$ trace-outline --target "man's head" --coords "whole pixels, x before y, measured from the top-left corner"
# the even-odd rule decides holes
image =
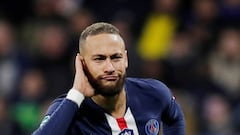
[[[97,94],[100,94],[104,96],[112,96],[118,94],[123,88],[127,66],[128,66],[127,54],[126,53],[124,41],[120,35],[119,30],[114,26],[110,24],[106,23],[95,23],[84,30],[81,35],[79,42],[80,54],[83,58],[83,66],[86,74],[91,84],[95,89]]]
[[[112,34],[119,35],[120,37],[120,33],[119,31],[116,27],[111,24],[102,22],[98,22],[100,23],[95,23],[87,27],[81,34],[79,42],[79,48],[80,53],[82,52],[85,42],[88,36],[92,36],[105,33],[106,34]]]

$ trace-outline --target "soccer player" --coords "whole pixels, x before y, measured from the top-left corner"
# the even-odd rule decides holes
[[[61,96],[54,101],[49,108],[40,126],[33,134],[36,135],[156,135],[160,134],[160,129],[162,126],[164,135],[185,135],[185,126],[183,113],[167,86],[166,86],[160,81],[152,79],[128,78],[126,76],[126,69],[128,65],[127,51],[125,49],[125,45],[118,29],[114,26],[108,23],[99,22],[88,26],[81,34],[79,47],[80,53],[76,55],[75,64],[76,71],[73,86],[66,95]]]

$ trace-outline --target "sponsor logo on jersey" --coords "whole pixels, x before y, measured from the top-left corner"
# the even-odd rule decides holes
[[[146,124],[145,127],[145,131],[147,135],[157,135],[159,132],[159,125],[158,121],[154,119],[150,119]]]
[[[50,116],[48,115],[44,117],[40,125],[40,127],[44,126],[48,121],[50,118]]]
[[[133,130],[131,129],[127,129],[127,128],[123,130],[118,134],[121,135],[134,135],[133,132]]]

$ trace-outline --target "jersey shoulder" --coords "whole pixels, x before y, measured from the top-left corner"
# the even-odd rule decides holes
[[[57,110],[55,109],[60,105],[63,100],[65,100],[65,98],[67,94],[63,94],[59,96],[50,103],[50,107],[48,109],[46,114],[44,115],[49,115],[53,113],[55,111],[53,110]]]
[[[129,91],[135,93],[142,93],[153,97],[160,98],[162,100],[168,100],[172,98],[172,94],[169,88],[162,82],[158,80],[150,78],[127,78],[126,81],[126,86],[128,90]]]
[[[142,88],[152,90],[161,92],[165,92],[169,91],[169,88],[162,82],[158,80],[150,78],[127,78],[126,81],[126,85],[131,85],[138,88]]]

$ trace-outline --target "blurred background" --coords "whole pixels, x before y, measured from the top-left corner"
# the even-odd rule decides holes
[[[151,77],[162,81],[167,84],[182,107],[186,118],[187,135],[240,135],[240,32],[239,28],[240,22],[240,0],[110,0],[37,0],[0,0],[0,135],[27,135],[37,128],[47,108],[53,99],[69,90],[72,85],[74,73],[74,59],[78,49],[78,41],[80,34],[84,28],[94,22],[101,21],[110,22],[120,29],[122,35],[126,42],[129,58],[128,76],[135,77]]]

